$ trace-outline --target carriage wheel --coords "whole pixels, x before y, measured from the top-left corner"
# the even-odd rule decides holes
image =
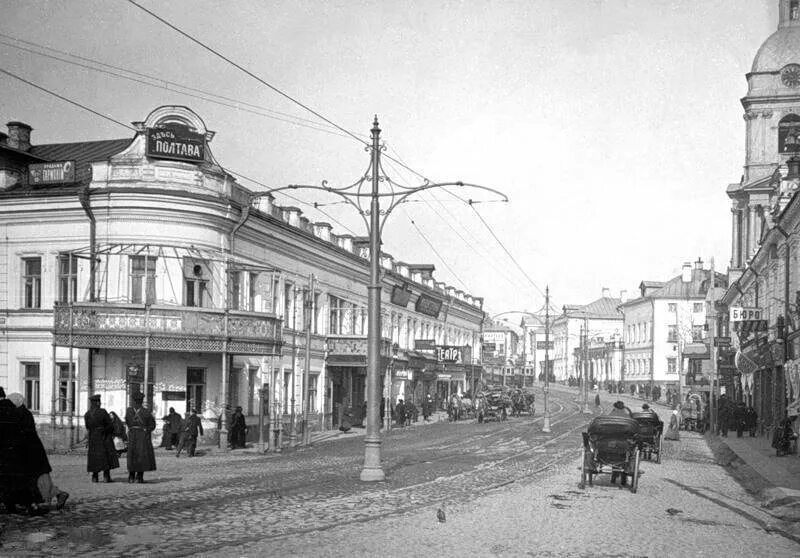
[[[662,442],[662,437],[658,436],[658,447],[656,459],[656,463],[659,464],[661,463]]]
[[[631,481],[630,488],[631,493],[636,493],[638,488],[639,475],[639,471],[640,455],[638,449],[634,453],[633,461],[634,459],[633,473]]]
[[[581,476],[578,487],[582,490],[586,488],[587,474],[587,452],[584,450],[582,450]],[[592,481],[591,475],[588,475],[589,482],[590,486]]]

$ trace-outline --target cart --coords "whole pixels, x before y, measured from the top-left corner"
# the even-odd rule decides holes
[[[630,477],[630,491],[635,494],[638,488],[640,455],[639,446],[639,424],[636,420],[627,417],[606,415],[597,417],[590,422],[586,432],[583,432],[583,444],[580,489],[585,489],[588,480],[589,486],[593,486],[593,477],[600,474],[623,473]]]
[[[511,397],[507,390],[496,388],[480,392],[476,398],[477,418],[479,423],[483,423],[487,420],[494,420],[505,421],[509,413],[509,409],[513,408]]]
[[[657,465],[661,463],[662,436],[663,432],[663,423],[656,413],[652,412],[633,412],[632,417],[639,425],[639,441],[638,446],[640,454],[643,459],[651,460],[655,453]]]

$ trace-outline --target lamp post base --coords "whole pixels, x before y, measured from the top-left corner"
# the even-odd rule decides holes
[[[550,433],[551,432],[551,428],[550,419],[549,413],[548,413],[544,415],[542,430],[542,432],[546,433]]]
[[[381,442],[380,438],[365,439],[365,456],[364,465],[360,475],[360,480],[365,482],[385,481],[385,475],[380,462],[380,450]]]

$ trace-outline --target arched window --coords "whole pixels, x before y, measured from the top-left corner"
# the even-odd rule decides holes
[[[795,136],[794,142],[800,141],[800,116],[793,114],[789,114],[780,120],[779,125],[779,153],[792,153],[791,141],[789,146],[786,145],[787,136],[791,135]]]

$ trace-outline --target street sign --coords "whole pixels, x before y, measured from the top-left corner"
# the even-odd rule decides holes
[[[539,350],[553,350],[554,348],[554,342],[552,341],[545,342],[543,341],[537,341],[536,344],[536,349]]]
[[[763,310],[757,307],[731,307],[729,310],[730,321],[733,322],[762,320]]]
[[[726,347],[730,346],[731,342],[731,338],[729,337],[715,337],[714,340],[714,346],[717,347]]]

